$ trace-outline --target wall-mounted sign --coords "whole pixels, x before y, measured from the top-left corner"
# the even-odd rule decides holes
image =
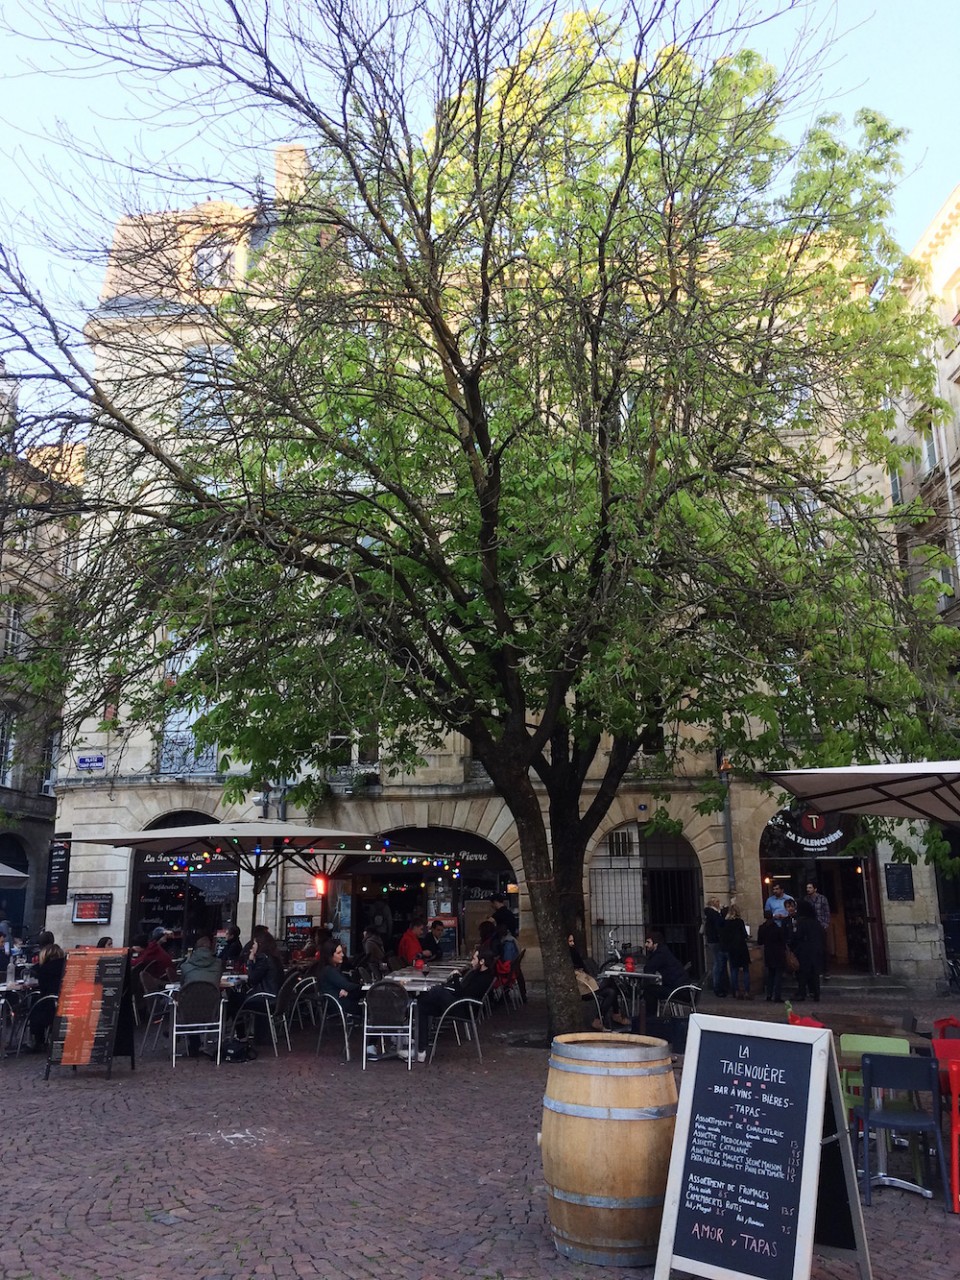
[[[889,863],[884,865],[884,869],[887,899],[891,901],[914,901],[915,897],[912,866],[908,863]]]
[[[87,753],[76,756],[76,767],[80,770],[94,771],[103,770],[105,767],[105,757],[104,753]]]
[[[47,875],[46,905],[65,905],[69,902],[67,893],[69,877],[71,842],[69,838],[57,838],[51,841]]]
[[[740,1280],[809,1280],[813,1251],[858,1262],[861,1280],[869,1280],[870,1270],[859,1195],[842,1100],[831,1030],[777,1025],[692,1014],[690,1024],[654,1280],[668,1280],[671,1268],[699,1276]]]
[[[89,894],[78,894],[74,895],[73,903],[72,922],[79,924],[107,924],[111,922],[113,893]]]

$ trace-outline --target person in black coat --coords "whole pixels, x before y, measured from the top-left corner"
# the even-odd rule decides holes
[[[730,904],[720,932],[723,949],[727,952],[730,974],[730,985],[735,998],[752,999],[750,991],[750,959],[746,927],[735,904]],[[740,988],[740,977],[742,973],[742,992]]]
[[[787,943],[783,927],[774,917],[772,910],[766,909],[764,913],[764,921],[758,930],[757,941],[764,949],[765,983],[766,1000],[779,1002],[782,998],[781,991],[782,976],[786,966]]]
[[[471,972],[462,979],[452,979],[449,984],[432,988],[417,997],[417,1062],[425,1062],[429,1041],[429,1018],[439,1018],[449,1006],[459,999],[470,998],[482,1001],[492,985],[495,975],[493,971],[493,957],[490,952],[476,950],[473,954],[471,962]]]
[[[652,930],[647,933],[644,945],[646,956],[643,971],[649,974],[658,973],[661,980],[659,987],[648,985],[644,991],[647,1015],[655,1017],[659,1001],[666,998],[677,988],[689,984],[690,979],[682,964],[666,945],[661,933]],[[686,994],[681,999],[687,999]]]
[[[41,951],[38,962],[32,970],[38,984],[38,997],[59,996],[65,964],[65,955],[62,949],[53,942]],[[44,1000],[42,1004],[38,1003],[29,1013],[29,1026],[33,1041],[33,1052],[44,1052],[47,1032],[53,1022],[56,1012],[56,1004],[51,1000]]]
[[[813,903],[805,899],[798,902],[795,938],[791,945],[798,962],[796,1000],[806,1000],[808,991],[814,1001],[820,1001],[820,978],[824,956],[824,933],[818,921]]]

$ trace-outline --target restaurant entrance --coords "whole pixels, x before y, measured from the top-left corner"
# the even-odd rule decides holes
[[[760,842],[760,868],[765,902],[775,882],[798,901],[805,897],[807,883],[814,883],[830,904],[831,919],[826,941],[828,970],[883,974],[887,973],[887,955],[880,907],[878,862],[874,848],[865,854],[850,855],[843,851],[856,832],[856,817],[851,815],[822,815],[798,808],[781,810],[766,826]]]
[[[170,946],[172,954],[184,952],[193,945],[198,936],[213,935],[226,924],[236,921],[239,890],[239,876],[236,866],[227,859],[204,853],[138,851],[135,855],[131,901],[130,937],[146,936],[159,925],[169,929],[173,936]],[[179,811],[149,825],[152,830],[215,822],[208,814],[192,811]]]
[[[413,853],[384,852],[345,866],[334,876],[339,890],[331,884],[331,898],[338,892],[340,935],[353,953],[359,950],[364,928],[373,928],[380,934],[389,950],[393,950],[412,917],[441,918],[455,934],[458,951],[476,941],[476,923],[489,914],[489,899],[496,890],[509,895],[511,907],[517,915],[517,888],[514,873],[506,856],[494,844],[475,834],[454,829],[406,827],[383,833],[392,846],[417,851]]]

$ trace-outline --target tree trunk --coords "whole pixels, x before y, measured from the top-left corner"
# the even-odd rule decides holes
[[[539,799],[526,770],[521,764],[505,765],[499,752],[499,758],[482,761],[516,823],[525,878],[543,962],[549,1035],[571,1033],[583,1030],[583,1009],[569,955],[566,939],[570,930],[564,926],[557,885],[551,863],[546,828]]]

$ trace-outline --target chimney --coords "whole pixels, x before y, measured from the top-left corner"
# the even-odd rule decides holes
[[[275,149],[275,201],[281,203],[294,200],[303,194],[310,174],[310,167],[305,147],[298,144],[282,144]]]

